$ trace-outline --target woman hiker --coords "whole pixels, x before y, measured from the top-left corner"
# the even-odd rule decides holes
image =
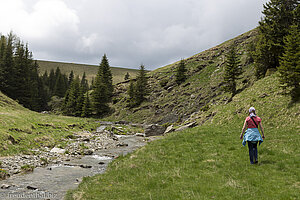
[[[261,118],[257,116],[256,116],[254,107],[250,107],[249,111],[249,115],[246,119],[243,126],[242,132],[240,136],[240,139],[243,139],[243,143],[242,141],[243,146],[245,146],[247,141],[248,144],[250,161],[251,164],[256,164],[258,163],[257,148],[257,143],[261,144],[263,142],[264,136],[264,130],[261,122]],[[262,138],[261,136],[258,129],[258,125],[260,127],[262,135]],[[243,136],[244,132],[245,134],[243,138]],[[246,129],[246,133],[245,131]]]

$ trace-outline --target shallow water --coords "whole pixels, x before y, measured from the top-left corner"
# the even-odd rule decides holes
[[[53,164],[43,168],[35,168],[32,173],[24,174],[19,174],[11,177],[6,180],[0,181],[0,186],[4,184],[10,185],[9,189],[0,189],[0,200],[25,199],[49,199],[54,200],[59,199],[63,199],[67,191],[71,189],[75,189],[81,181],[84,176],[92,176],[96,174],[104,173],[107,167],[108,163],[112,161],[114,157],[121,155],[125,155],[146,144],[144,138],[135,136],[119,136],[119,141],[129,145],[110,149],[105,149],[96,152],[92,155],[83,157],[80,159],[73,159],[69,161],[65,161],[63,164],[57,165]]]

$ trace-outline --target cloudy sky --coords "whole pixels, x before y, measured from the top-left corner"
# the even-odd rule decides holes
[[[162,0],[0,0],[0,33],[5,35],[12,31],[24,41],[28,43],[35,59],[94,64],[98,64],[101,60],[102,55],[106,53],[112,66],[119,66],[133,68],[138,68],[140,64],[144,64],[147,69],[154,69],[193,55],[256,27],[260,19],[263,6],[268,0]]]

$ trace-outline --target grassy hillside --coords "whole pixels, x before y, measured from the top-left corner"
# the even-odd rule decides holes
[[[20,153],[31,154],[31,148],[53,147],[59,144],[64,145],[64,141],[61,139],[74,132],[78,132],[84,130],[96,129],[97,125],[94,120],[84,119],[80,118],[68,117],[37,113],[24,108],[0,92],[0,156],[18,154]]]
[[[300,151],[297,145],[300,141],[299,129],[300,113],[300,103],[291,103],[291,99],[279,88],[278,73],[269,73],[266,78],[256,81],[254,75],[254,66],[248,56],[247,45],[255,39],[257,31],[253,30],[227,42],[186,59],[188,78],[181,86],[176,86],[174,76],[177,63],[172,64],[149,73],[149,80],[151,93],[148,98],[141,106],[132,109],[126,108],[126,92],[128,85],[119,83],[116,93],[119,101],[113,105],[116,111],[109,119],[125,119],[130,121],[163,123],[176,125],[197,122],[197,127],[180,132],[174,132],[169,134],[162,139],[151,143],[132,154],[117,159],[109,167],[107,173],[91,177],[86,177],[76,190],[69,192],[65,199],[191,199],[299,199],[298,195],[300,187]],[[265,129],[265,140],[258,149],[259,159],[259,165],[250,165],[247,147],[243,147],[239,138],[243,124],[250,106],[254,106],[257,110],[257,114],[262,118]],[[224,72],[225,60],[225,54],[232,43],[236,45],[244,73],[237,84],[238,94],[231,100],[229,95],[222,91],[222,76]]]
[[[47,70],[49,75],[50,70],[53,69],[55,70],[58,66],[63,74],[64,73],[68,74],[73,70],[75,75],[79,75],[81,77],[84,72],[85,72],[88,80],[89,81],[93,80],[91,79],[96,76],[98,70],[98,66],[94,65],[81,64],[69,63],[47,61],[37,60],[38,64],[40,67],[40,74],[42,74]],[[113,83],[115,84],[124,81],[124,77],[127,72],[129,73],[132,78],[135,77],[139,70],[123,68],[116,67],[112,67],[111,69],[113,76]]]
[[[168,123],[183,122],[195,113],[210,106],[218,101],[222,104],[229,100],[229,96],[224,93],[221,88],[222,84],[222,76],[224,72],[225,62],[225,56],[230,45],[235,44],[240,58],[243,71],[242,79],[238,80],[237,87],[239,92],[252,85],[254,81],[254,68],[253,64],[247,55],[248,53],[248,44],[254,40],[258,30],[254,29],[222,44],[186,59],[185,60],[187,71],[187,80],[179,86],[175,83],[175,75],[178,62],[153,71],[149,73],[150,94],[147,101],[139,107],[131,109],[126,108],[126,101],[128,97],[126,93],[129,84],[119,84],[115,92],[119,94],[117,103],[113,105],[116,111],[110,119],[126,119],[130,121],[135,121],[151,123],[157,123],[161,124]]]
[[[210,120],[206,120],[203,125],[181,132],[174,132],[157,141],[151,143],[132,154],[119,158],[112,163],[105,174],[85,178],[77,190],[70,192],[65,199],[171,199],[274,199],[299,199],[300,179],[300,150],[298,146],[300,142],[299,128],[300,114],[300,103],[290,104],[290,97],[283,95],[279,87],[277,75],[275,74],[256,82],[251,86],[235,96],[231,102],[221,105],[217,103],[211,106],[209,110],[200,112],[194,115],[194,120],[199,122],[208,116],[215,116]],[[258,115],[263,119],[266,139],[258,149],[259,155],[259,165],[250,165],[248,155],[248,148],[242,146],[239,136],[249,106],[256,106]]]

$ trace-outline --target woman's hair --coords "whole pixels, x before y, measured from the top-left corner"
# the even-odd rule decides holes
[[[253,113],[252,116],[256,116],[255,109],[254,107],[250,107],[249,112],[250,116],[252,112]]]

